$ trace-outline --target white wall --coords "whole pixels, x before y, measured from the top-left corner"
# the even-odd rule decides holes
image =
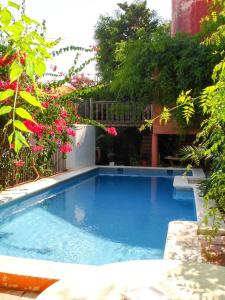
[[[78,124],[80,125],[76,125],[76,135],[77,136],[73,137],[74,143],[74,147],[72,152],[67,154],[66,164],[66,168],[69,169],[78,169],[86,167],[95,165],[95,127],[90,125],[82,125]]]

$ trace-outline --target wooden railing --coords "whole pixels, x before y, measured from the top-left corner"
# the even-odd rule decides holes
[[[99,122],[105,125],[108,125],[122,127],[135,127],[141,125],[145,119],[151,119],[151,105],[144,105],[143,103],[133,102],[127,102],[121,103],[123,102],[107,101],[94,101],[90,100],[89,102],[85,102],[79,105],[79,114],[83,117],[91,119]]]

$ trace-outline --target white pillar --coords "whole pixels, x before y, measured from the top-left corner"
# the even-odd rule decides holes
[[[68,153],[66,161],[66,169],[71,169],[75,170],[86,167],[93,166],[95,165],[95,153],[96,149],[95,142],[95,127],[90,125],[83,125],[81,124],[77,125],[76,123],[76,135],[73,139],[74,143],[73,151],[69,153]]]

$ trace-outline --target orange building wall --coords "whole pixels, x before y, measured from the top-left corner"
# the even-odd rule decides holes
[[[194,35],[200,31],[200,22],[202,18],[203,17],[207,15],[208,10],[208,6],[211,1],[212,0],[172,0],[172,25],[171,32],[172,36],[176,34],[178,32],[186,32]]]

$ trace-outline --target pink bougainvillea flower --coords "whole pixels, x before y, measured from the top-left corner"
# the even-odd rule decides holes
[[[45,129],[45,126],[42,124],[35,123],[29,120],[26,120],[23,122],[24,124],[28,129],[29,130],[34,133],[40,138],[42,137]]]
[[[53,99],[58,99],[60,97],[57,95],[51,95],[50,98]]]
[[[18,167],[23,167],[25,163],[23,160],[16,160],[18,161],[14,161],[15,166]]]
[[[42,107],[43,107],[47,109],[48,109],[48,108],[50,104],[49,102],[44,102],[42,103]]]
[[[72,128],[67,128],[66,131],[69,136],[71,136],[75,137],[76,133]]]
[[[57,66],[56,65],[52,66],[53,73],[54,72],[56,72],[57,68]]]
[[[44,147],[45,146],[40,145],[36,145],[32,147],[32,152],[38,152],[43,151]]]
[[[61,112],[60,116],[63,118],[66,118],[68,115],[67,111],[63,109]]]
[[[17,88],[18,83],[17,82],[13,82],[11,83],[8,81],[2,81],[1,79],[0,84],[0,89],[7,90],[7,89],[16,90]]]
[[[110,127],[106,129],[106,131],[109,135],[113,136],[117,136],[117,131],[115,127]]]
[[[65,144],[61,145],[59,149],[60,151],[60,152],[64,153],[68,153],[72,151],[73,150],[72,145],[67,142]]]
[[[56,129],[58,133],[62,133],[63,130],[67,127],[66,122],[64,119],[58,119],[54,121],[56,128]]]
[[[29,86],[25,89],[27,93],[28,92],[31,93],[34,92],[34,87],[33,86]]]

